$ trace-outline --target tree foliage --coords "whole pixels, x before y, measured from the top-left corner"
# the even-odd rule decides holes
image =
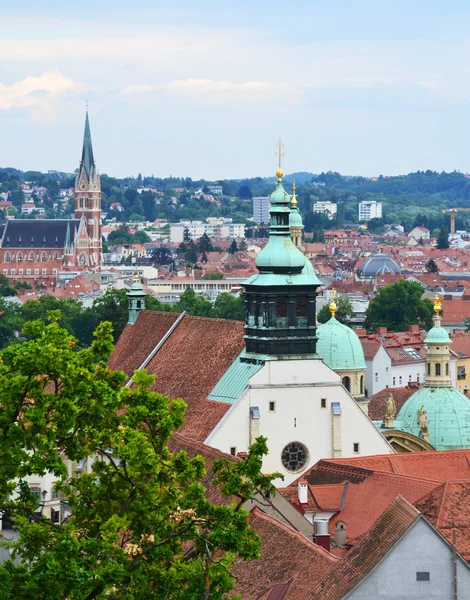
[[[439,231],[439,235],[437,239],[437,247],[440,249],[448,249],[449,247],[449,234],[447,228],[444,226],[442,226]]]
[[[431,258],[426,262],[425,267],[426,271],[430,273],[438,273],[439,270],[437,265],[433,258]]]
[[[345,325],[349,325],[353,312],[353,307],[350,298],[344,295],[339,295],[335,298],[335,302],[337,307],[335,318],[340,322]],[[317,318],[318,323],[325,323],[331,318],[331,314],[330,310],[329,305],[324,305],[318,313]]]
[[[432,327],[433,303],[428,299],[421,299],[423,292],[422,286],[414,281],[400,280],[392,285],[382,288],[377,295],[370,303],[366,315],[365,325],[367,329],[373,330],[379,327],[386,327],[391,331],[402,331],[407,330],[409,326],[418,324],[427,328]]]
[[[186,452],[169,450],[172,433],[184,423],[185,403],[150,390],[155,378],[142,371],[135,374],[131,388],[122,385],[127,378],[123,372],[111,372],[104,362],[112,349],[111,324],[102,323],[90,348],[78,348],[75,339],[56,322],[33,321],[26,325],[27,343],[9,346],[0,355],[0,470],[0,505],[18,530],[19,538],[1,542],[13,558],[0,565],[0,596],[1,600],[62,599],[182,600],[221,599],[234,587],[229,568],[239,559],[247,560],[259,556],[259,537],[250,529],[243,505],[258,490],[265,494],[273,493],[272,476],[261,475],[262,456],[267,453],[266,439],[258,438],[252,446],[246,461],[220,460],[213,462],[214,481],[225,500],[216,505],[208,500],[203,483],[206,467],[203,457],[190,458]],[[64,505],[69,507],[73,516],[55,524],[28,485],[28,477],[48,472],[56,478],[55,489],[62,494]],[[87,466],[70,474],[70,466],[88,458]]]

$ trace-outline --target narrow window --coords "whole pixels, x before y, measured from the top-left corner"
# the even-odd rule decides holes
[[[449,375],[449,363],[446,363],[446,375]]]
[[[416,572],[416,580],[419,581],[430,581],[430,572]]]
[[[399,379],[399,384],[402,384],[402,376],[400,376]]]
[[[428,367],[427,371],[429,372],[427,373],[429,377],[431,374],[431,364],[432,363],[428,362],[427,367]]]
[[[321,408],[324,409],[326,408],[326,398],[322,398],[321,401]]]
[[[441,365],[440,363],[436,363],[435,368],[435,374],[436,376],[440,376],[441,374]]]
[[[236,447],[230,447],[230,452],[231,456],[236,456]]]
[[[393,377],[392,382],[393,382],[393,386],[397,385],[396,384],[396,379],[397,378]]]
[[[375,381],[377,384],[378,380],[378,373],[375,373]]]
[[[354,453],[359,453],[359,443],[354,443],[353,445]]]
[[[269,404],[269,412],[275,412],[275,401],[270,401]]]

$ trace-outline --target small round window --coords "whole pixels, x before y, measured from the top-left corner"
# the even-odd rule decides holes
[[[288,471],[292,472],[296,472],[304,468],[307,462],[308,453],[306,448],[300,443],[296,442],[292,442],[285,447],[282,452],[281,458],[283,465]]]

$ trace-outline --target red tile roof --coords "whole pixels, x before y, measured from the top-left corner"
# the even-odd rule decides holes
[[[466,560],[470,560],[470,481],[447,481],[413,504],[417,509],[431,522],[452,545],[453,529],[456,528],[456,544],[457,550]]]
[[[371,396],[368,407],[368,416],[373,420],[380,420],[384,418],[385,412],[385,401],[391,392],[392,393],[396,406],[397,414],[406,401],[416,390],[408,387],[401,387],[399,388],[386,388]]]
[[[337,465],[384,471],[388,472],[425,478],[431,474],[433,479],[442,482],[453,479],[470,479],[470,449],[404,453],[333,459],[325,459],[321,462]]]
[[[354,547],[331,569],[323,580],[319,580],[311,598],[318,598],[322,600],[340,600],[363,580],[376,566],[415,522],[420,517],[420,513],[408,502],[402,496],[398,496],[367,531],[361,536]]]
[[[280,491],[299,511],[335,510],[336,513],[329,523],[330,534],[334,535],[336,522],[340,519],[346,523],[347,544],[354,544],[356,538],[365,532],[399,494],[409,501],[414,502],[438,486],[440,481],[430,479],[377,471],[361,468],[335,464],[323,459],[301,477],[308,483],[309,500],[308,505],[300,505],[298,501],[297,481]],[[329,486],[331,490],[329,495],[324,492]]]
[[[260,559],[247,562],[243,561],[236,564],[231,570],[237,581],[234,592],[241,595],[244,600],[253,600],[273,598],[277,596],[270,596],[274,586],[281,584],[286,585],[293,579],[284,596],[287,600],[303,600],[313,597],[311,593],[314,581],[324,578],[338,559],[319,546],[310,541],[300,533],[268,516],[256,507],[250,512],[249,523],[261,538],[261,554]]]
[[[203,442],[229,408],[230,404],[206,400],[209,393],[244,347],[244,322],[191,316],[185,315],[146,366],[148,372],[157,376],[153,389],[172,398],[182,397],[188,405],[185,418],[185,424],[180,432],[186,436]],[[109,362],[111,368],[124,370],[131,373],[138,367],[160,341],[179,315],[161,312],[142,311],[134,325],[126,325],[122,335]]]

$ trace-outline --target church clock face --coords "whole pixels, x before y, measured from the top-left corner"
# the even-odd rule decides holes
[[[292,472],[297,472],[303,469],[307,463],[308,453],[307,449],[300,442],[292,442],[283,449],[281,456],[282,463],[286,470]]]
[[[78,264],[81,266],[86,266],[87,262],[87,258],[85,253],[81,253],[79,256],[78,260]]]
[[[85,184],[81,184],[81,189],[84,190],[86,189],[86,185]]]

